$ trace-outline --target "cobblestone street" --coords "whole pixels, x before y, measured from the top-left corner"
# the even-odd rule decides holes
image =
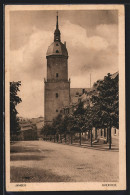
[[[74,182],[94,182],[92,181],[107,182],[118,181],[119,173],[119,152],[116,150],[96,150],[93,148],[89,148],[72,146],[50,142],[40,141],[18,141],[20,142],[15,142],[11,144],[11,182],[65,182],[63,181],[69,182],[73,181]]]

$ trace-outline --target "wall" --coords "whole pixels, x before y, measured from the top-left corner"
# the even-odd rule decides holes
[[[45,112],[45,122],[47,121],[51,121],[59,114],[62,107],[69,106],[70,100],[70,84],[69,80],[68,82],[61,81],[59,82],[45,82],[45,106],[44,104]],[[58,95],[58,97],[56,97],[56,92]],[[55,111],[58,110],[58,112]]]
[[[67,57],[62,56],[56,57],[50,56],[52,57],[48,57],[47,60],[47,81],[56,80],[56,81],[61,80],[66,80],[67,82],[68,78],[68,62]],[[58,73],[58,77],[56,77],[56,73]]]

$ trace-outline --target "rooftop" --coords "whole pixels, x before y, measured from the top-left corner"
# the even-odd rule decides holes
[[[55,55],[59,56],[60,55],[68,57],[68,52],[66,48],[66,45],[59,41],[56,41],[52,43],[48,48],[46,56]]]

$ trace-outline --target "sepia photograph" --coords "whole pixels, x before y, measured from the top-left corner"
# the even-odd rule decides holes
[[[6,5],[5,10],[5,99],[6,157],[6,191],[50,191],[83,190],[126,190],[126,149],[125,108],[125,46],[124,5],[13,5]]]

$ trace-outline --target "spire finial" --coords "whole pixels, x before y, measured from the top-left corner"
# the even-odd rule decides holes
[[[56,29],[58,29],[58,11],[56,12],[57,14],[57,18]]]
[[[56,25],[56,29],[54,33],[54,41],[60,41],[60,31],[58,25],[58,11],[55,13],[57,13],[56,18],[57,16]]]

